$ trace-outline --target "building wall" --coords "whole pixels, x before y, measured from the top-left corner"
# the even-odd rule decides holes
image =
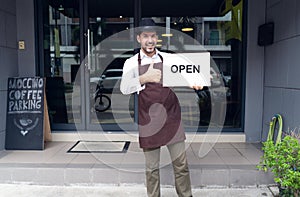
[[[246,142],[257,142],[261,141],[263,112],[263,95],[264,89],[263,85],[264,77],[264,48],[257,45],[258,30],[258,26],[265,23],[266,0],[248,0],[248,9],[247,40],[246,79],[245,100],[245,126]]]
[[[4,149],[5,141],[6,123],[7,81],[8,77],[35,76],[36,72],[35,55],[34,44],[35,46],[34,27],[34,0],[0,0],[0,70],[0,96],[1,100],[0,105],[0,109],[2,113],[0,113],[0,150]],[[17,43],[20,39],[25,41],[25,50],[18,50]]]
[[[266,17],[266,22],[274,22],[274,42],[272,45],[265,47],[265,70],[264,93],[263,134],[263,139],[266,139],[268,128],[268,124],[274,114],[279,113],[283,116],[284,131],[295,129],[300,130],[300,80],[299,76],[300,72],[300,55],[299,51],[300,47],[300,0],[267,0]]]
[[[25,50],[18,50],[18,64],[19,76],[22,77],[32,76],[36,76],[36,60],[35,53],[36,55],[35,46],[35,31],[36,33],[34,26],[35,26],[34,13],[35,13],[34,8],[34,0],[16,0],[17,26],[17,39],[20,40],[24,40],[25,42]]]
[[[1,111],[0,116],[0,150],[4,149],[6,120],[6,107],[7,81],[8,77],[14,76],[18,76],[18,64],[17,39],[16,16],[16,0],[0,0],[0,60],[0,99],[1,97],[0,108]]]

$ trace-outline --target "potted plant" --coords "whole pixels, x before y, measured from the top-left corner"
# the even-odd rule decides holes
[[[270,129],[267,141],[263,143],[262,149],[264,153],[258,166],[260,170],[268,171],[269,170],[273,173],[274,177],[274,181],[278,184],[279,190],[279,196],[286,197],[296,197],[300,196],[300,151],[299,134],[297,134],[295,130],[291,132],[285,133],[284,132],[282,140],[281,138],[281,134],[280,130],[279,130],[276,142],[273,141],[274,128],[275,126],[273,118],[270,125]],[[279,127],[282,128],[282,125]]]

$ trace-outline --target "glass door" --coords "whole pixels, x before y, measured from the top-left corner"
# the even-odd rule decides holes
[[[85,71],[85,79],[86,84],[85,88],[87,100],[86,119],[88,130],[129,130],[134,129],[133,124],[135,120],[134,113],[134,96],[123,96],[119,89],[123,66],[125,60],[133,55],[135,38],[133,30],[134,25],[133,10],[133,1],[120,2],[115,0],[111,1],[102,1],[90,0],[86,2],[87,4],[87,25],[86,34],[87,36],[85,40],[87,45],[86,50],[85,62],[88,62]]]
[[[134,25],[133,15],[134,5],[133,0],[121,2],[116,0],[107,1],[103,0],[46,0],[44,1],[37,1],[37,11],[40,16],[38,23],[42,30],[40,34],[40,49],[39,60],[42,66],[40,72],[47,80],[46,90],[47,94],[47,99],[52,130],[64,131],[68,130],[72,131],[77,130],[85,131],[114,130],[134,129],[132,124],[135,122],[134,107],[134,96],[123,96],[119,90],[119,85],[122,73],[123,64],[125,60],[133,55],[134,44],[134,40],[131,30]]]
[[[81,1],[77,0],[73,1],[66,1],[47,0],[43,1],[36,1],[37,5],[37,12],[39,16],[37,20],[41,30],[37,33],[40,39],[39,44],[40,49],[38,56],[40,64],[44,66],[40,68],[40,75],[46,78],[46,92],[50,121],[52,130],[67,130],[84,129],[83,113],[83,109],[81,104],[82,100],[82,89],[76,83],[76,76],[81,75],[82,71],[80,67],[82,57],[81,52],[82,47],[81,38],[82,27],[81,10]],[[78,95],[73,98],[74,92]]]

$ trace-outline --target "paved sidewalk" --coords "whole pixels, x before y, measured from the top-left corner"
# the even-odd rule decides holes
[[[0,152],[0,197],[115,197],[146,197],[144,165],[144,156],[137,143],[131,143],[126,153],[70,153],[66,152],[74,145],[74,142],[50,142],[44,151],[4,151]],[[272,197],[272,193],[266,185],[274,184],[273,179],[269,174],[257,170],[256,166],[258,165],[262,153],[260,144],[246,143],[217,143],[212,145],[210,151],[204,156],[199,156],[199,151],[201,147],[201,143],[190,143],[187,149],[187,156],[188,158],[194,197]],[[173,171],[167,150],[162,147],[161,160],[162,167],[161,173],[162,197],[177,197],[174,186]]]
[[[92,186],[100,184],[114,185],[135,184],[144,184],[145,180],[145,168],[144,155],[137,142],[131,142],[127,152],[117,153],[68,153],[68,151],[77,142],[48,142],[44,151],[22,151],[18,150],[12,151],[0,151],[0,184],[14,184],[18,183],[23,184],[63,186],[68,185],[79,185]],[[205,155],[200,154],[204,144],[202,143],[192,142],[194,143],[187,143],[187,155],[191,178],[192,187],[197,188],[204,188],[212,186],[218,186],[226,188],[230,188],[234,187],[239,188],[251,186],[252,187],[263,185],[275,184],[274,183],[272,174],[259,171],[256,166],[258,165],[262,154],[260,143],[219,143],[213,144],[207,143],[209,146],[209,152]],[[174,186],[174,177],[173,170],[167,149],[164,146],[161,151],[161,185],[170,185]]]
[[[123,185],[119,186],[109,185],[87,186],[78,186],[74,185],[70,186],[44,186],[38,185],[16,184],[0,184],[0,197],[67,197],[132,197],[146,197],[146,188],[142,185]],[[268,187],[229,188],[215,188],[211,187],[202,189],[200,188],[193,188],[193,196],[196,197],[239,197],[269,197],[273,196]],[[163,186],[162,189],[162,197],[176,197],[175,189],[172,187]]]

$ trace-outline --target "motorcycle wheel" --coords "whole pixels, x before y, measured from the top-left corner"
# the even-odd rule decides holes
[[[105,95],[99,95],[97,96],[96,96],[95,100],[94,109],[98,112],[103,112],[109,109],[111,105],[111,101],[109,97]]]

